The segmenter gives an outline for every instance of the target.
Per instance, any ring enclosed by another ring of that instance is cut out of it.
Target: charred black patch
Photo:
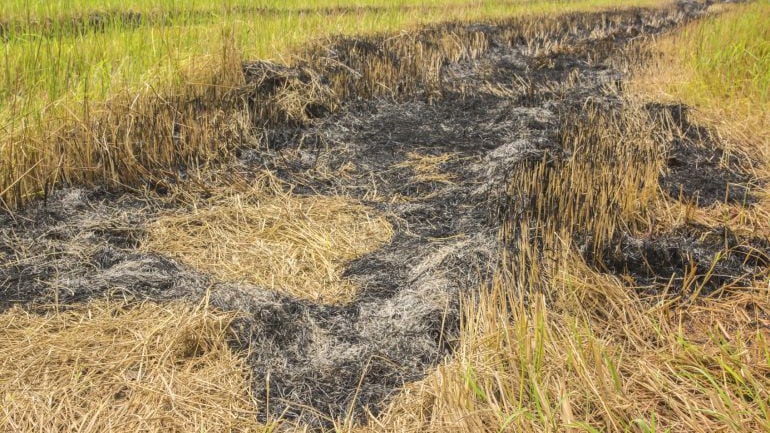
[[[740,165],[740,161],[736,156],[728,155],[708,129],[691,123],[688,118],[688,107],[680,105],[649,104],[647,108],[652,116],[660,123],[668,123],[675,131],[674,138],[666,145],[666,172],[660,176],[661,186],[671,197],[704,207],[720,202],[750,206],[756,200],[752,193],[752,188],[757,186],[748,172]]]
[[[717,290],[732,287],[745,287],[757,279],[767,275],[770,268],[770,242],[764,239],[740,237],[726,228],[714,229],[692,224],[674,228],[667,232],[639,238],[626,235],[613,247],[604,252],[602,261],[596,265],[611,273],[630,277],[634,284],[656,294],[666,289],[671,295],[710,294]]]

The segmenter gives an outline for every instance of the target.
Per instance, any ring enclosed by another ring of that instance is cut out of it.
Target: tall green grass
[[[708,99],[735,100],[766,108],[770,102],[770,1],[765,0],[723,15],[710,18],[697,25],[683,35],[681,51],[695,72],[695,78],[690,84],[694,94],[704,102]]]
[[[5,17],[30,17],[43,18],[55,16],[71,16],[91,13],[95,11],[130,11],[142,13],[195,10],[199,11],[212,10],[220,11],[251,10],[282,10],[286,11],[370,7],[402,8],[415,5],[432,6],[462,5],[492,3],[484,0],[425,0],[418,2],[411,0],[238,0],[223,0],[215,3],[210,0],[46,0],[7,0],[0,7],[0,13]],[[525,3],[525,0],[511,0],[506,3]]]

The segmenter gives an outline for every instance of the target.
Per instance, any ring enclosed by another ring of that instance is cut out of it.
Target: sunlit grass
[[[378,421],[382,431],[478,431],[657,432],[768,431],[770,420],[767,396],[770,362],[765,314],[769,302],[767,279],[723,296],[676,304],[663,299],[644,299],[614,276],[597,272],[569,251],[570,234],[558,235],[551,225],[521,226],[522,234],[539,228],[538,242],[557,238],[546,259],[534,251],[534,239],[523,238],[511,254],[510,275],[503,272],[490,291],[466,303],[464,325],[456,357],[422,382],[411,385]],[[639,76],[630,93],[657,102],[685,103],[696,108],[692,122],[706,121],[741,151],[755,157],[756,175],[767,180],[769,132],[767,91],[768,2],[736,7],[657,41],[650,49],[662,55],[660,63]],[[710,227],[742,228],[753,237],[768,234],[767,187],[755,192],[764,199],[748,209],[722,205],[678,215],[687,206],[665,203],[638,185],[656,185],[659,167],[650,164],[647,182],[631,181],[636,170],[656,158],[645,158],[621,170],[608,168],[617,161],[630,161],[627,156],[608,158],[594,148],[586,154],[599,161],[597,174],[570,160],[576,173],[585,175],[587,197],[611,197],[613,188],[602,182],[602,169],[630,182],[616,192],[627,201],[644,205],[619,216],[608,211],[612,206],[590,206],[590,213],[561,212],[563,208],[544,203],[545,221],[566,224],[573,218],[596,239],[614,218],[631,227],[634,220],[647,221],[645,209],[653,211],[658,224],[668,227],[694,221]],[[554,203],[567,199],[574,187],[563,190],[557,184],[568,175],[545,177],[536,172],[533,184],[548,178],[549,187],[539,187],[538,200]],[[615,131],[608,134],[625,148],[642,149],[639,138],[624,139]],[[607,131],[606,125],[589,122],[586,131]],[[513,176],[515,182],[528,185],[527,176]],[[632,114],[626,118],[634,122],[644,117]]]
[[[683,34],[681,40],[680,51],[689,66],[693,68],[695,74],[685,92],[699,104],[722,102],[744,104],[750,109],[767,110],[770,105],[770,24],[770,2],[763,1],[705,21],[693,27]]]
[[[575,149],[592,149],[557,169],[548,186],[539,185],[544,176],[518,177],[524,186],[531,180],[545,211],[535,215],[539,239],[548,241],[555,256],[544,260],[530,239],[522,239],[517,257],[510,257],[489,292],[466,302],[463,332],[454,358],[419,384],[412,385],[371,428],[388,431],[644,431],[767,431],[770,426],[767,329],[768,291],[762,283],[726,299],[706,299],[694,305],[650,304],[614,277],[598,273],[558,242],[568,242],[570,233],[582,226],[593,239],[609,238],[616,226],[629,225],[652,205],[660,162],[643,124],[639,131],[625,126],[614,131],[601,116],[590,117],[569,137]],[[240,60],[260,58],[289,61],[300,45],[333,34],[357,34],[396,30],[421,23],[455,19],[470,20],[529,12],[554,13],[569,9],[606,7],[611,1],[537,3],[522,5],[482,2],[425,14],[423,9],[300,14],[252,15],[240,12],[205,21],[198,16],[131,27],[118,20],[107,29],[80,35],[65,32],[54,37],[16,35],[4,44],[2,122],[8,133],[0,142],[0,153],[9,165],[25,164],[10,173],[25,173],[43,158],[56,160],[57,144],[29,137],[55,137],[68,126],[57,120],[77,121],[89,107],[120,94],[166,96],[199,79],[205,86],[228,58],[221,53],[232,37]],[[670,45],[669,71],[661,79],[678,78],[663,85],[670,97],[707,108],[725,109],[727,121],[767,113],[767,4],[742,7],[722,17],[692,26]],[[39,2],[35,13],[68,13],[51,2]],[[0,169],[0,196],[16,180]],[[80,13],[97,4],[93,1],[71,2],[72,13]],[[754,116],[755,145],[768,139]],[[646,146],[652,157],[635,160],[623,152],[638,153]],[[130,8],[154,11],[154,2],[133,2]],[[42,185],[31,182],[24,191],[33,197]],[[278,7],[302,8],[302,2],[292,0]],[[130,7],[113,2],[97,2],[105,8]],[[330,8],[348,2],[315,2]],[[24,9],[2,9],[22,17]],[[194,8],[205,3],[190,1],[183,4]],[[627,119],[635,121],[643,117],[630,112]],[[244,3],[232,1],[226,7]]]
[[[423,0],[418,3],[413,0],[315,0],[311,1],[293,0],[226,0],[219,2],[212,2],[208,0],[130,0],[126,1],[116,0],[9,0],[0,5],[0,12],[7,19],[34,17],[38,18],[72,16],[91,13],[95,11],[132,11],[138,13],[151,13],[175,11],[210,11],[267,10],[282,10],[287,11],[371,7],[401,8],[418,4],[424,6],[439,5],[443,6],[452,5],[485,4],[490,2],[481,0]],[[507,3],[524,3],[524,0],[514,0]]]

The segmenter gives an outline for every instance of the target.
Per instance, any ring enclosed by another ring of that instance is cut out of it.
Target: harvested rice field
[[[654,2],[490,2],[450,1],[230,2],[221,7],[202,2],[106,2],[100,7],[83,0],[65,10],[52,4],[11,1],[0,8],[0,36],[6,52],[0,95],[4,137],[0,142],[0,432],[605,432],[749,432],[770,430],[770,64],[770,3]],[[125,64],[135,46],[127,43],[100,58],[67,54],[68,43],[83,40],[82,51],[160,34],[161,48]],[[44,52],[58,42],[66,71],[30,68],[34,42]],[[253,45],[255,36],[274,38],[269,45]]]

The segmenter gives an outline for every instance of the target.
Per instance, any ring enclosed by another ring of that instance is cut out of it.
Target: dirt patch
[[[345,197],[386,215],[394,236],[379,248],[345,264],[343,275],[360,289],[355,299],[344,305],[326,305],[281,294],[259,285],[221,281],[215,272],[208,273],[159,254],[138,250],[148,226],[165,214],[182,211],[190,202],[180,201],[172,189],[146,194],[111,195],[97,191],[71,189],[58,192],[45,203],[36,203],[14,217],[0,217],[0,309],[20,304],[32,310],[53,302],[63,307],[96,298],[208,301],[219,310],[237,312],[234,347],[248,351],[254,396],[267,411],[262,418],[279,416],[318,427],[345,418],[363,419],[367,411],[376,414],[399,387],[420,377],[451,353],[459,331],[459,297],[483,286],[495,270],[504,247],[499,235],[502,224],[523,221],[516,216],[533,202],[531,197],[509,195],[509,185],[523,175],[547,183],[533,170],[542,163],[567,168],[576,160],[591,173],[603,169],[591,161],[591,152],[564,144],[582,132],[564,123],[586,118],[587,107],[615,114],[624,108],[618,84],[623,75],[613,67],[613,58],[630,38],[661,32],[697,15],[701,9],[690,5],[677,9],[580,15],[531,22],[517,21],[492,25],[448,25],[400,38],[344,39],[315,53],[301,65],[281,67],[257,63],[245,66],[252,99],[248,106],[261,129],[262,145],[241,144],[236,161],[225,169],[233,175],[196,193],[195,201],[210,199],[205,191],[255,179],[268,169],[304,201],[319,195]],[[647,275],[641,265],[644,257],[628,239],[623,257],[607,262],[610,272],[635,274],[656,282],[679,264],[673,259]],[[688,246],[685,234],[670,235],[676,258],[717,243],[710,240]],[[563,182],[577,204],[591,211],[580,189]],[[286,105],[270,104],[271,113],[258,113],[266,99],[286,100],[290,96],[298,98]],[[719,273],[732,278],[745,272],[730,265]],[[742,263],[748,254],[735,253],[729,263]],[[651,244],[650,251],[667,248],[665,242]],[[627,160],[611,167],[618,170],[637,160]],[[755,267],[761,267],[767,254],[757,256]],[[697,255],[704,264],[714,255]],[[431,55],[415,56],[420,49]]]

